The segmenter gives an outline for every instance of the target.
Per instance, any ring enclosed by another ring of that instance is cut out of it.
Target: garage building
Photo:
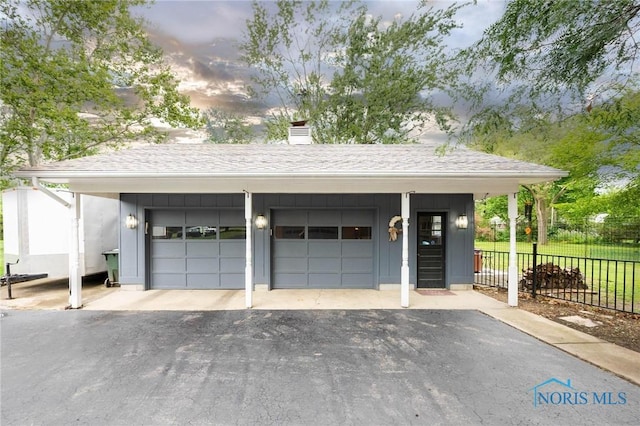
[[[510,194],[511,225],[514,230],[517,211],[513,211],[519,185],[550,181],[566,175],[561,170],[486,154],[459,147],[441,154],[436,143],[398,145],[264,144],[235,145],[193,144],[150,145],[21,170],[19,176],[68,185],[76,195],[89,194],[120,200],[119,252],[120,285],[129,289],[244,289],[247,293],[247,306],[251,306],[251,292],[257,288],[273,290],[315,288],[400,289],[402,306],[407,305],[409,288],[465,288],[473,285],[474,200],[501,194]]]

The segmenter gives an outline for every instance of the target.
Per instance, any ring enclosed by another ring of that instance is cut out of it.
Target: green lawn
[[[624,246],[572,244],[566,243],[551,242],[545,245],[538,245],[538,253],[543,254],[564,256],[586,258],[591,258],[634,261],[640,262],[640,246]],[[509,242],[485,242],[475,241],[475,248],[490,251],[509,251]],[[516,249],[518,253],[532,253],[533,247],[532,243],[522,242],[517,242],[517,247]]]
[[[612,307],[615,303],[619,306],[624,299],[625,305],[634,304],[634,311],[640,311],[640,260],[633,248],[601,246],[590,246],[586,253],[583,245],[579,246],[585,254],[579,255],[575,249],[566,244],[551,243],[544,246],[538,246],[538,264],[552,262],[564,268],[579,268],[582,273],[591,292],[596,292],[595,296],[590,294],[585,297],[594,299],[586,302]],[[476,242],[475,247],[484,251],[483,256],[483,266],[488,269],[506,271],[508,267],[508,260],[509,242]],[[528,243],[517,243],[518,263],[518,271],[520,276],[522,270],[532,267],[530,256],[522,255],[532,253],[532,245]],[[599,253],[598,258],[591,258],[588,254],[595,251]],[[565,256],[567,257],[551,258],[546,256]],[[615,260],[616,256],[623,260]],[[629,261],[632,257],[636,261]],[[494,255],[493,251],[499,252]],[[617,256],[621,253],[625,255]]]

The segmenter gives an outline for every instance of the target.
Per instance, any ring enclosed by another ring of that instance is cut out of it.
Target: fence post
[[[533,255],[532,253],[533,260],[533,275],[532,290],[532,294],[533,298],[536,298],[537,276],[537,243],[533,242]]]

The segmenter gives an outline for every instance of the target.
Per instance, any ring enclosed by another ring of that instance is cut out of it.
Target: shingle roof
[[[434,144],[380,145],[312,145],[264,144],[236,145],[202,144],[169,144],[145,146],[88,157],[48,164],[19,171],[16,175],[20,177],[34,177],[44,181],[67,184],[72,192],[113,195],[120,193],[236,193],[245,191],[255,193],[397,193],[401,192],[467,194],[472,193],[478,197],[516,192],[519,185],[551,181],[566,175],[563,171],[548,167],[481,153],[460,147],[448,151],[441,155]]]
[[[74,177],[195,176],[262,176],[266,178],[270,176],[420,176],[459,177],[472,176],[506,176],[525,175],[554,179],[567,175],[558,169],[473,151],[463,147],[457,147],[440,154],[432,144],[378,145],[337,145],[321,144],[313,145],[259,144],[239,145],[213,144],[167,144],[163,145],[150,145],[76,159],[46,164],[37,167],[24,169],[17,173],[18,176],[57,177]]]

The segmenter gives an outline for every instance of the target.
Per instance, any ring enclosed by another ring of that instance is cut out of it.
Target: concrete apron
[[[139,311],[162,310],[191,311],[224,310],[238,310],[245,309],[245,290],[166,290],[126,291],[119,287],[107,288],[100,281],[84,283],[82,288],[83,310],[130,310]],[[328,289],[275,290],[269,291],[260,289],[253,292],[253,309],[396,309],[401,309],[399,288],[391,290],[368,290],[358,289],[350,290]],[[65,280],[43,280],[13,284],[13,300],[6,300],[6,289],[3,288],[0,308],[11,309],[65,309],[69,304],[68,299],[69,295],[68,284]],[[499,308],[506,305],[493,299],[472,291],[422,290],[410,292],[410,309],[466,309]]]
[[[69,304],[69,285],[67,279],[56,279],[46,278],[35,280],[12,284],[12,299],[7,299],[8,291],[6,286],[2,286],[0,293],[0,309],[29,309],[64,310]],[[82,289],[83,302],[85,305],[120,290],[116,287],[109,288],[105,287],[103,280],[95,280],[93,281],[84,283]]]
[[[113,293],[85,305],[85,309],[98,310],[232,310],[245,309],[245,290],[149,290],[144,292],[122,291]],[[304,289],[292,290],[253,291],[253,309],[278,310],[341,309],[400,309],[400,291],[384,290],[365,290]],[[410,292],[410,309],[464,309],[499,308],[505,304],[471,291],[441,291]]]

